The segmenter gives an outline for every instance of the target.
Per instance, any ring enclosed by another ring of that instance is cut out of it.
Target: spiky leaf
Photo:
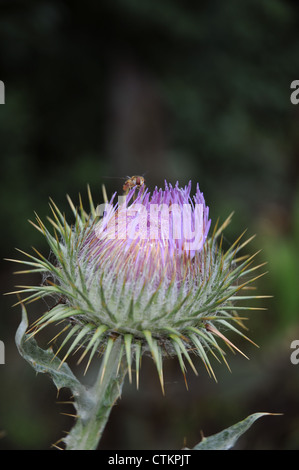
[[[262,417],[267,415],[271,415],[272,413],[261,412],[250,415],[245,419],[226,429],[214,435],[208,437],[204,437],[201,442],[194,447],[193,450],[228,450],[232,448],[236,443],[239,438],[249,429],[256,420]]]
[[[19,352],[26,361],[34,368],[37,373],[44,373],[49,374],[57,388],[59,390],[64,387],[70,388],[74,396],[82,395],[83,387],[74,375],[69,367],[65,362],[60,368],[61,360],[55,356],[51,348],[47,350],[40,348],[34,338],[26,333],[28,326],[27,312],[23,304],[22,306],[22,320],[17,330],[15,337],[17,347]]]

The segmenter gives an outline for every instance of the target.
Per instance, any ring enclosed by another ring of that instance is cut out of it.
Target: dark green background
[[[299,338],[299,249],[299,107],[290,103],[290,83],[299,77],[299,6],[297,1],[267,0],[188,1],[169,0],[61,1],[1,1],[0,5],[0,78],[6,85],[6,104],[0,107],[0,130],[1,258],[18,257],[15,247],[28,251],[33,245],[47,255],[47,248],[39,235],[26,220],[34,218],[34,210],[44,219],[51,213],[47,202],[50,196],[71,217],[65,194],[78,201],[78,192],[86,201],[86,185],[90,183],[96,202],[101,202],[101,183],[106,184],[108,194],[121,189],[125,175],[144,174],[150,189],[166,180],[173,183],[198,182],[205,195],[213,223],[235,210],[233,222],[226,232],[226,247],[247,227],[247,235],[258,234],[249,247],[252,253],[261,249],[257,262],[267,261],[268,274],[257,282],[259,293],[275,296],[258,304],[269,310],[249,312],[248,334],[261,348],[231,337],[252,360],[228,354],[232,374],[223,365],[213,364],[219,383],[212,382],[201,365],[199,378],[188,372],[188,392],[175,360],[165,363],[166,397],[162,396],[152,360],[144,360],[139,391],[127,384],[122,398],[112,414],[100,447],[110,449],[177,449],[196,444],[202,435],[215,433],[257,411],[281,412],[283,416],[262,418],[238,443],[240,449],[299,449],[299,367],[290,363],[290,342]],[[14,335],[20,319],[20,308],[10,308],[16,298],[1,296],[0,339],[5,342],[6,364],[0,366],[0,431],[5,432],[0,441],[1,449],[47,449],[71,427],[72,419],[59,412],[72,412],[71,407],[56,404],[56,390],[47,377],[37,376],[18,354],[14,342]],[[0,273],[3,293],[14,289],[14,285],[35,282],[40,279],[14,277],[15,266],[3,260]],[[42,312],[45,306],[32,304],[29,308],[30,318]]]

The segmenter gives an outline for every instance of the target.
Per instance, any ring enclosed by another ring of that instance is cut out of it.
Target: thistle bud
[[[50,232],[38,217],[36,227],[45,237],[54,256],[53,263],[39,253],[36,257],[27,253],[28,260],[18,261],[30,266],[33,271],[41,272],[52,281],[45,285],[28,287],[16,292],[29,293],[24,302],[55,295],[58,301],[56,306],[43,314],[33,326],[35,334],[51,323],[67,322],[67,334],[58,351],[68,344],[67,352],[62,359],[62,364],[70,354],[82,346],[79,362],[88,357],[86,368],[98,350],[104,351],[104,361],[108,359],[114,341],[117,337],[123,344],[123,354],[127,364],[130,381],[134,364],[137,386],[142,354],[150,353],[155,363],[163,391],[163,356],[176,356],[185,377],[187,363],[198,374],[190,353],[196,353],[201,359],[209,374],[215,378],[210,361],[210,352],[226,362],[220,341],[241,352],[220,330],[224,329],[244,336],[238,328],[242,323],[237,311],[248,307],[238,306],[238,302],[255,297],[240,295],[241,290],[254,280],[251,274],[257,267],[251,267],[253,257],[237,259],[238,253],[250,240],[242,242],[240,236],[225,253],[222,248],[222,232],[230,221],[231,216],[218,228],[217,223],[210,235],[209,209],[197,184],[195,194],[191,197],[191,182],[183,188],[166,183],[164,189],[156,188],[151,194],[148,189],[134,187],[116,201],[117,194],[96,209],[88,187],[90,206],[88,214],[80,203],[78,210],[69,198],[74,215],[74,223],[70,226],[55,204],[51,202],[54,233]]]

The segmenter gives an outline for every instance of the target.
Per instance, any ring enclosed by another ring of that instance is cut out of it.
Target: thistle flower
[[[183,188],[165,183],[165,189],[155,188],[152,194],[146,189],[132,188],[126,197],[121,197],[115,203],[116,193],[96,209],[88,187],[90,210],[86,214],[81,201],[78,210],[68,197],[74,216],[74,222],[71,226],[52,200],[50,204],[54,219],[49,219],[54,228],[52,235],[38,216],[35,226],[45,237],[55,258],[54,263],[36,251],[37,256],[25,253],[29,260],[17,261],[31,267],[30,272],[44,273],[44,284],[37,286],[18,286],[22,289],[14,293],[27,293],[24,303],[50,296],[56,297],[56,305],[32,325],[34,335],[51,323],[67,324],[60,330],[67,333],[57,352],[67,346],[67,351],[62,359],[62,363],[81,346],[83,351],[77,362],[87,358],[86,371],[96,352],[103,352],[103,375],[116,339],[121,343],[119,362],[125,360],[130,382],[135,368],[137,388],[142,354],[150,353],[155,363],[163,392],[163,356],[177,357],[185,378],[187,364],[198,374],[190,353],[195,353],[200,357],[209,374],[215,378],[210,361],[210,354],[227,363],[221,342],[243,354],[220,330],[224,329],[245,336],[237,327],[242,325],[242,319],[236,312],[251,307],[239,306],[237,302],[257,297],[240,295],[240,291],[256,279],[250,274],[261,266],[251,267],[254,256],[237,259],[237,254],[252,238],[242,243],[240,236],[225,253],[222,248],[222,232],[231,220],[231,216],[219,227],[215,225],[213,232],[209,237],[210,223],[209,210],[197,184],[195,195],[191,198],[191,182]]]

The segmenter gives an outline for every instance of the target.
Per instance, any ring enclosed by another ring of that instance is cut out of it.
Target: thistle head
[[[46,281],[40,286],[27,286],[17,292],[30,294],[21,302],[27,302],[54,295],[58,303],[50,310],[45,312],[32,326],[35,334],[49,324],[66,322],[64,329],[67,333],[57,352],[67,346],[62,362],[82,345],[79,362],[86,358],[86,370],[97,351],[104,352],[104,361],[108,360],[110,351],[116,338],[121,338],[123,345],[122,359],[126,361],[131,381],[133,364],[136,371],[137,387],[142,354],[149,353],[153,357],[163,390],[163,356],[177,356],[184,377],[188,365],[197,373],[191,357],[193,352],[200,357],[209,374],[215,377],[210,361],[210,352],[226,362],[222,342],[241,352],[220,330],[224,329],[244,336],[238,328],[243,325],[238,311],[249,307],[239,306],[239,301],[256,297],[239,295],[241,291],[255,279],[251,273],[260,266],[252,267],[252,257],[238,259],[238,253],[250,240],[242,242],[240,237],[225,253],[222,248],[222,232],[229,222],[231,216],[218,228],[217,223],[210,235],[209,209],[197,184],[195,194],[191,197],[191,182],[182,189],[178,183],[174,186],[166,183],[164,189],[156,189],[151,193],[144,187],[134,187],[116,201],[116,194],[96,208],[88,188],[90,206],[87,214],[81,203],[77,209],[69,198],[75,221],[70,226],[55,204],[51,201],[53,219],[49,219],[53,227],[52,233],[38,217],[35,226],[46,239],[54,256],[53,263],[39,253],[35,256],[24,253],[28,258],[20,262],[30,266],[32,271],[42,272]]]

